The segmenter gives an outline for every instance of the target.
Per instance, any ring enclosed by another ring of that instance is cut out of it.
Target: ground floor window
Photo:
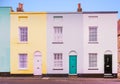
[[[19,69],[26,69],[27,67],[27,53],[20,53],[19,56]]]
[[[63,60],[62,62],[63,57],[62,53],[54,53],[54,68],[57,69],[58,69],[63,67]]]
[[[92,68],[96,68],[97,66],[97,53],[89,53],[89,67]]]

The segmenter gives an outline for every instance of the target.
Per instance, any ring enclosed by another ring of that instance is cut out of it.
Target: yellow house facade
[[[10,39],[10,48],[11,46],[10,55],[10,63],[11,67],[10,72],[12,74],[28,74],[39,75],[46,74],[46,41],[46,13],[44,12],[11,12],[11,16],[10,14],[11,19],[10,24],[11,24]]]

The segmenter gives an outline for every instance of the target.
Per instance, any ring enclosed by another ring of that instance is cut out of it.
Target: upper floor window
[[[90,26],[89,29],[89,42],[92,43],[97,43],[97,26]]]
[[[19,31],[20,33],[19,38],[20,42],[27,42],[28,40],[28,28],[26,27],[19,27]]]
[[[55,26],[54,29],[54,42],[52,43],[58,43],[59,44],[60,43],[61,45],[62,41],[62,38],[63,30],[62,26]]]

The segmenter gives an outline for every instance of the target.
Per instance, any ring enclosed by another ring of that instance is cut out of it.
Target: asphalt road
[[[11,79],[5,78],[4,79],[0,79],[0,84],[120,84],[120,79],[118,80],[114,80],[110,79],[112,80],[108,79],[110,80],[102,79],[25,79],[27,78],[23,79],[25,78],[21,79],[13,79],[15,78]]]

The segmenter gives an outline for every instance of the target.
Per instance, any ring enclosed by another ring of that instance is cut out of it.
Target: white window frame
[[[62,70],[63,68],[63,54],[61,53],[55,53],[53,54],[54,58],[54,62],[53,67],[54,65],[54,71],[55,69],[58,70]]]
[[[19,42],[22,43],[27,43],[28,41],[28,27],[24,26],[20,26],[19,29]],[[21,29],[26,29],[26,31],[22,31],[22,32],[21,34]],[[22,35],[22,33],[23,33],[23,34]],[[26,34],[25,35],[25,33],[26,33]],[[26,37],[23,37],[24,36]],[[23,39],[24,39],[24,40],[23,41]]]
[[[61,26],[54,26],[53,30],[54,28],[54,42],[52,43],[61,44],[63,43],[63,27]]]
[[[97,57],[98,59],[98,54],[96,53],[89,53],[89,66],[88,64],[90,70],[91,69],[98,69],[97,66],[98,66],[98,62]]]
[[[98,43],[98,27],[96,26],[89,26],[89,43]]]
[[[28,60],[27,59],[28,58],[28,54],[27,53],[19,53],[19,63],[18,64],[19,64],[19,69],[21,69],[21,70],[26,70],[27,69],[28,65],[27,65]],[[26,56],[26,57],[24,57],[21,59],[21,56]],[[24,67],[21,67],[21,64],[24,65]],[[21,61],[25,63],[21,63]],[[25,59],[26,58],[26,59]],[[26,63],[26,64],[25,64]]]

